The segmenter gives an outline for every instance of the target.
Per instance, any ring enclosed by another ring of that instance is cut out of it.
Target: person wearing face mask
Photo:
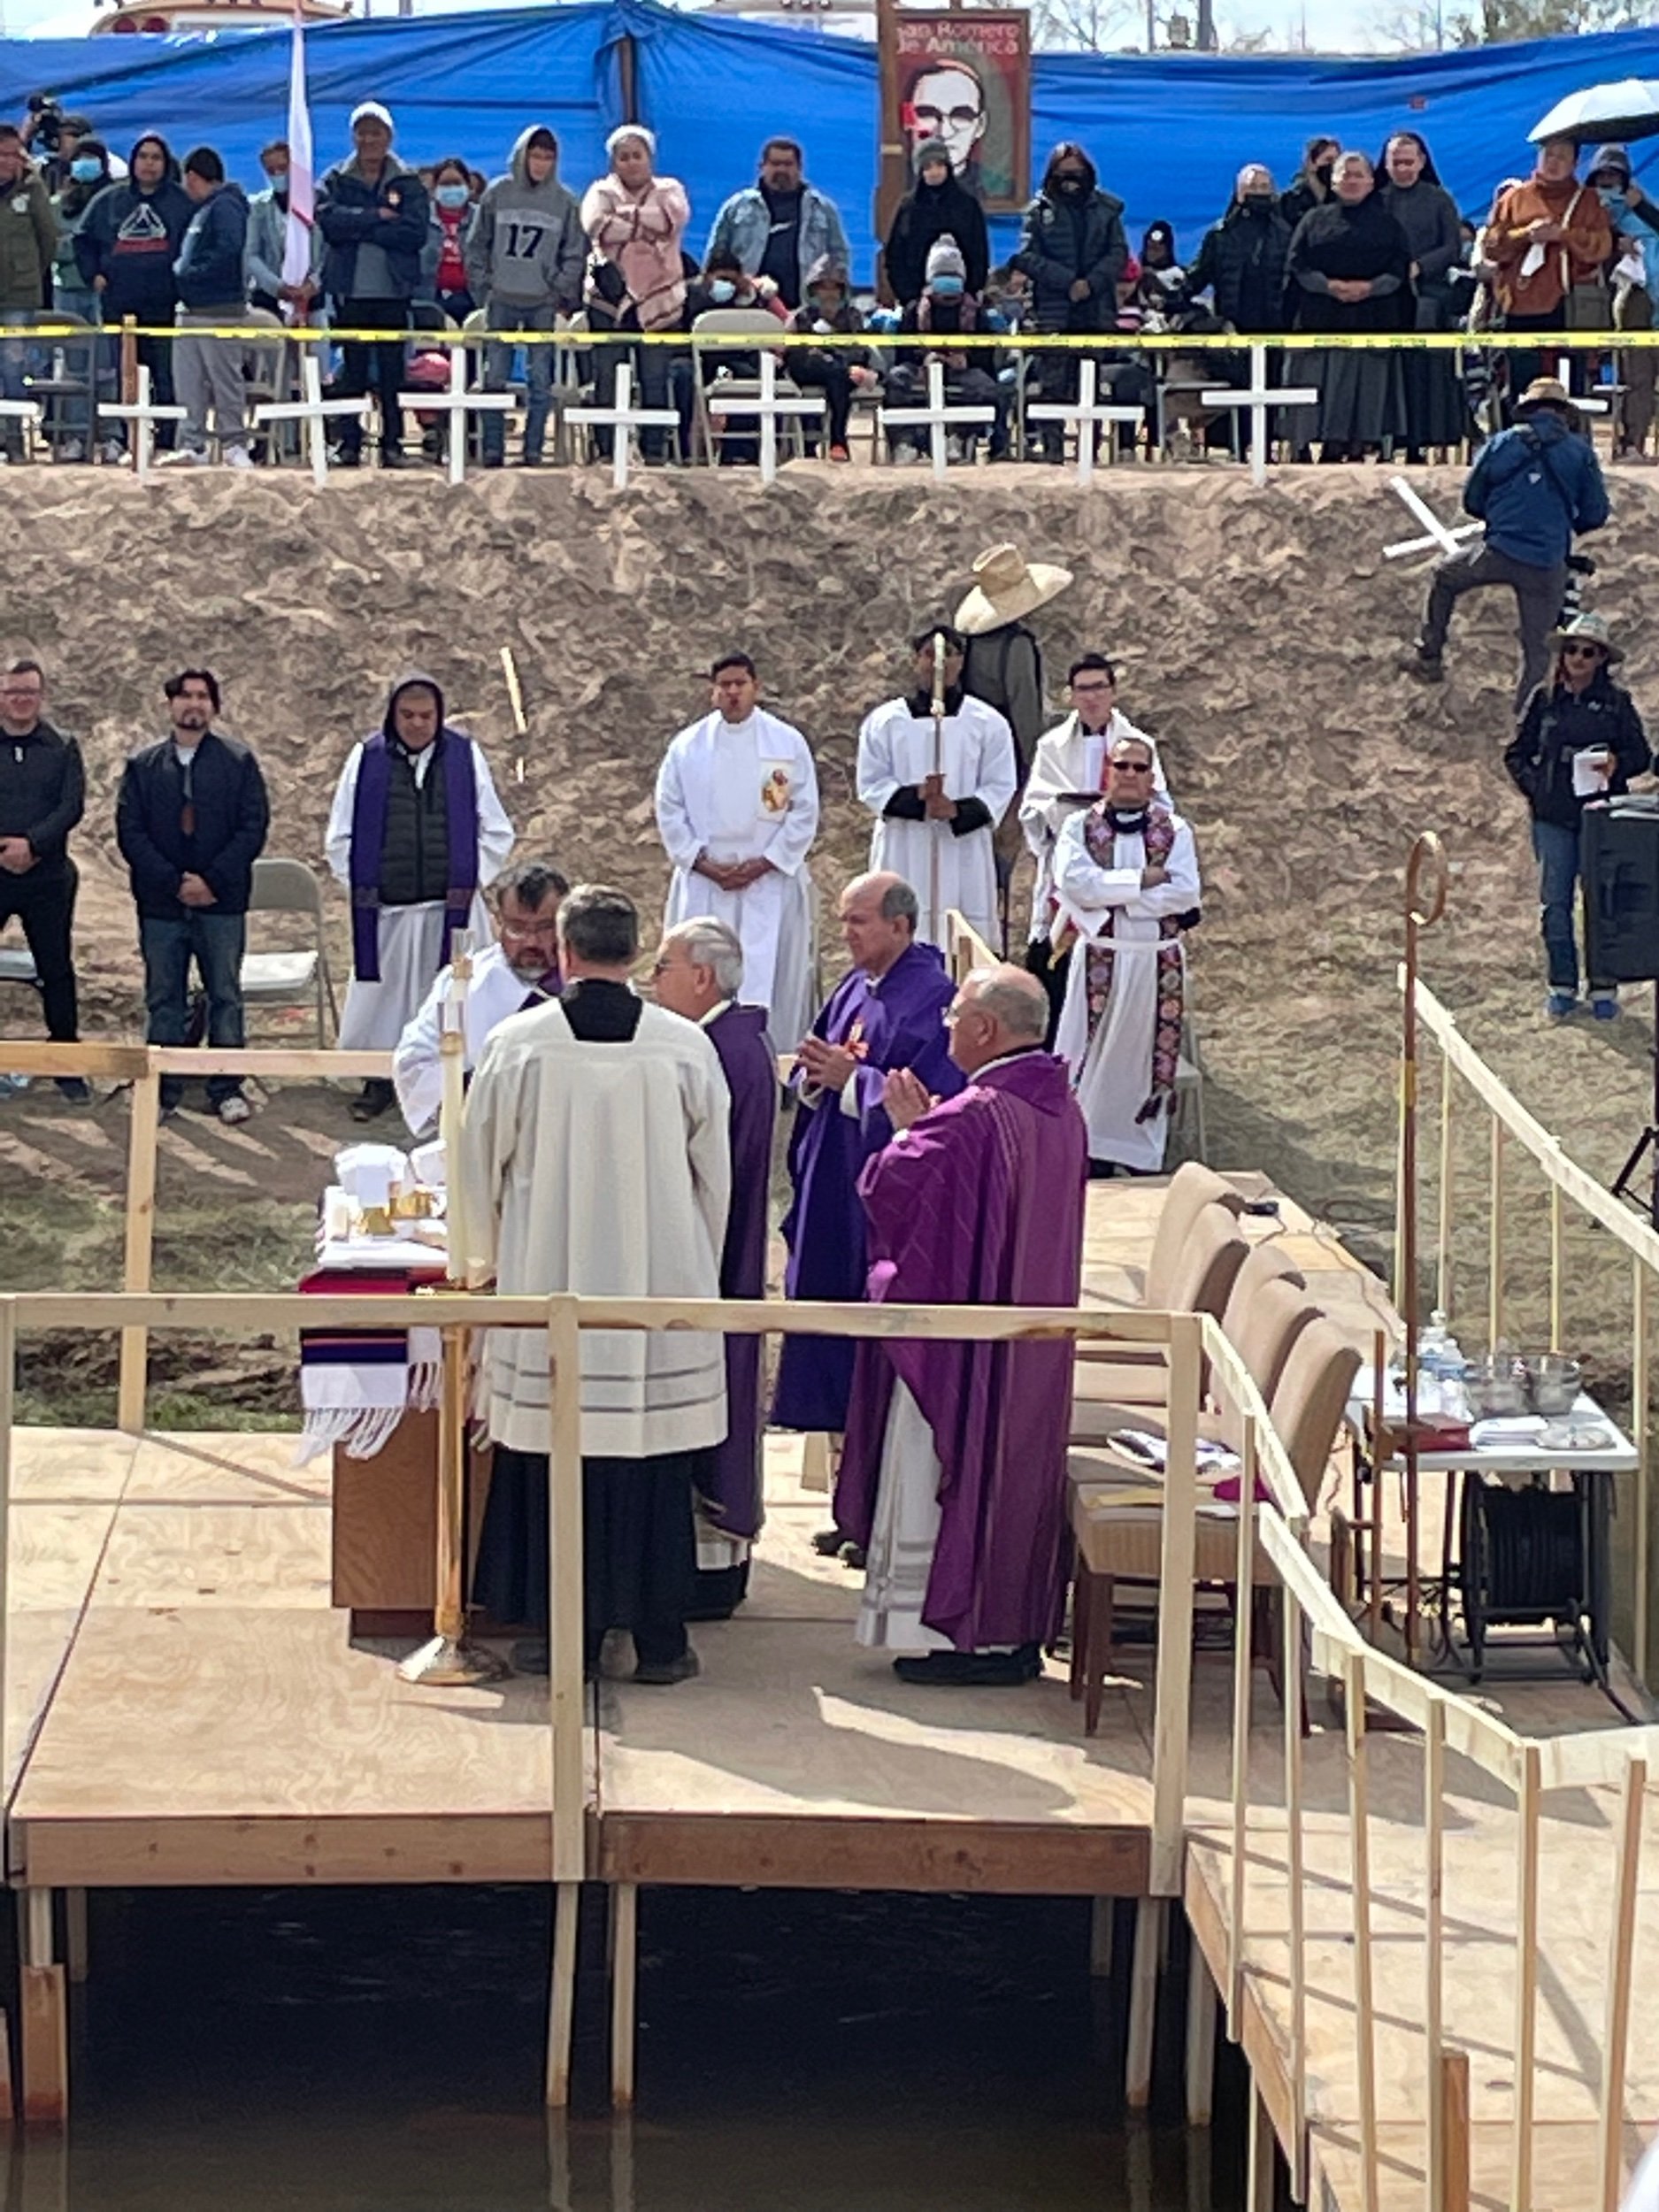
[[[954,173],[949,148],[936,137],[918,144],[913,159],[915,183],[895,210],[883,252],[883,271],[887,287],[902,309],[918,301],[925,288],[927,255],[943,235],[953,238],[964,257],[966,288],[978,295],[987,281],[989,264],[988,232],[982,205]]]
[[[1010,396],[995,375],[995,351],[952,346],[950,340],[985,329],[978,299],[967,288],[964,257],[952,238],[939,239],[929,253],[924,292],[919,301],[902,311],[900,331],[917,334],[924,342],[895,350],[887,378],[887,398],[894,406],[909,407],[926,403],[928,360],[937,356],[944,365],[947,403],[993,407],[997,411],[991,428],[991,458],[1000,457],[1007,444],[1006,418]],[[920,462],[927,448],[927,433],[920,428],[889,428],[887,446],[895,466]],[[946,436],[946,455],[949,461],[972,461],[978,432],[969,428]]]
[[[1293,230],[1305,215],[1325,204],[1331,196],[1334,165],[1341,149],[1340,141],[1321,134],[1307,141],[1302,165],[1292,184],[1281,196],[1279,206]]]
[[[1463,243],[1457,205],[1441,184],[1425,142],[1415,132],[1402,131],[1388,138],[1379,168],[1379,199],[1404,231],[1410,257],[1416,329],[1427,333],[1454,328],[1455,317],[1451,272],[1461,257]],[[1421,464],[1428,449],[1460,449],[1468,433],[1468,412],[1455,354],[1448,350],[1409,350],[1402,357],[1406,418],[1406,458],[1410,465]]]
[[[1050,156],[1041,192],[1025,211],[1016,260],[1032,280],[1034,328],[1044,334],[1104,333],[1115,326],[1118,288],[1129,260],[1121,201],[1098,188],[1094,165],[1080,145],[1065,141]],[[1078,395],[1079,353],[1068,350],[1039,353],[1037,379],[1041,398],[1046,403],[1071,403]],[[1059,458],[1062,435],[1058,426],[1044,426],[1043,449],[1046,457]]]
[[[422,296],[431,298],[457,324],[462,323],[476,304],[468,284],[465,264],[466,247],[474,216],[468,165],[457,157],[448,157],[436,165],[430,196],[430,219],[427,240],[422,257]]]
[[[682,319],[683,328],[691,332],[701,316],[712,311],[733,309],[768,313],[786,324],[789,314],[769,279],[748,276],[734,250],[716,248],[710,254],[699,278],[687,287]],[[719,348],[703,345],[691,356],[676,357],[669,369],[674,402],[680,413],[682,439],[686,451],[693,450],[693,424],[695,413],[694,378],[699,378],[706,389],[726,377],[753,380],[760,375],[760,357],[753,347]],[[756,465],[759,456],[758,438],[749,427],[724,426],[716,418],[712,426],[718,460],[723,465]]]
[[[802,388],[821,389],[825,394],[828,422],[828,458],[833,463],[847,463],[850,457],[847,442],[849,416],[855,391],[878,391],[881,381],[874,355],[867,349],[845,345],[830,348],[799,348],[789,350],[787,365],[791,377]],[[864,330],[864,319],[850,299],[846,268],[826,254],[809,272],[806,301],[791,319],[789,329],[802,334],[852,336]]]
[[[1586,180],[1607,211],[1614,237],[1605,273],[1610,300],[1612,326],[1621,331],[1649,331],[1654,327],[1653,292],[1655,257],[1659,255],[1659,206],[1632,180],[1629,154],[1620,144],[1606,144],[1597,150]],[[1645,449],[1655,412],[1655,382],[1659,364],[1650,348],[1623,348],[1616,357],[1617,380],[1624,388],[1616,420],[1615,460],[1647,464],[1651,458]]]
[[[1293,229],[1276,193],[1271,172],[1262,164],[1248,164],[1238,172],[1233,203],[1225,215],[1205,234],[1197,256],[1185,275],[1184,298],[1191,303],[1210,290],[1217,316],[1242,335],[1274,334],[1285,328],[1285,273]]]
[[[287,141],[275,140],[261,150],[260,164],[267,180],[266,189],[250,198],[244,272],[250,303],[270,312],[280,312],[287,304],[306,313],[318,295],[323,246],[320,230],[314,226],[311,232],[311,265],[310,277],[300,287],[285,284],[282,274],[288,228],[289,150]]]
[[[75,252],[75,235],[93,200],[111,180],[107,150],[101,141],[88,134],[80,139],[67,166],[67,179],[51,199],[58,233],[52,273],[53,303],[57,311],[96,326],[101,320],[99,296],[82,280]],[[56,458],[71,463],[88,458],[93,446],[93,395],[70,392],[63,397],[59,419],[61,440],[56,446]],[[83,348],[66,348],[66,365],[72,377],[85,375],[97,386],[97,397],[113,396],[113,381],[101,373],[100,349],[95,340]]]

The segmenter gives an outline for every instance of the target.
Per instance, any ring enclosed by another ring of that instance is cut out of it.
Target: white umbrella
[[[1587,88],[1570,95],[1556,104],[1529,134],[1534,143],[1555,138],[1626,142],[1659,134],[1659,81],[1630,78],[1617,82]]]

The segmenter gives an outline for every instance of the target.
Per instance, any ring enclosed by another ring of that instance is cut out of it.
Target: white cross
[[[42,411],[40,402],[27,400],[0,400],[0,419],[16,420],[32,428],[38,427],[42,420]]]
[[[321,389],[321,367],[317,348],[306,347],[300,365],[302,397],[299,401],[262,403],[254,409],[254,420],[261,425],[289,421],[301,421],[314,486],[320,490],[328,478],[326,422],[337,418],[355,417],[361,422],[366,416],[370,403],[366,396],[324,400]]]
[[[936,355],[927,362],[928,400],[926,407],[890,408],[883,404],[878,411],[884,432],[891,426],[928,426],[933,474],[937,480],[945,478],[947,465],[945,441],[949,426],[958,424],[993,424],[996,418],[996,409],[990,404],[946,406],[944,388],[945,371],[943,363]]]
[[[1476,521],[1454,527],[1443,525],[1404,477],[1395,474],[1388,480],[1389,487],[1399,497],[1416,520],[1423,525],[1428,535],[1385,547],[1385,558],[1396,559],[1436,549],[1445,555],[1457,551],[1461,541],[1480,534],[1486,526]]]
[[[777,426],[780,418],[823,417],[826,403],[819,394],[780,397],[776,391],[777,362],[774,355],[764,352],[759,358],[759,395],[746,398],[723,393],[717,383],[707,399],[709,412],[724,417],[756,417],[760,422],[760,473],[763,483],[774,482],[777,470]]]
[[[1094,472],[1096,427],[1130,422],[1138,426],[1144,420],[1144,405],[1096,404],[1098,363],[1091,357],[1086,357],[1080,364],[1079,398],[1073,405],[1041,402],[1026,406],[1027,419],[1077,425],[1077,481],[1082,486],[1089,483]]]
[[[1252,419],[1252,480],[1258,488],[1267,483],[1268,415],[1275,407],[1316,405],[1321,395],[1314,388],[1270,388],[1267,380],[1267,348],[1259,342],[1250,346],[1251,385],[1248,388],[1202,391],[1200,397],[1202,405],[1249,411]]]
[[[402,406],[423,412],[438,412],[446,416],[448,481],[454,487],[464,482],[468,416],[472,413],[511,413],[518,406],[515,396],[505,393],[472,392],[468,387],[468,358],[465,344],[451,344],[449,350],[449,385],[447,392],[404,392],[398,395]]]
[[[637,427],[679,427],[679,415],[673,408],[632,407],[634,371],[632,364],[625,359],[617,368],[613,404],[609,408],[596,406],[566,409],[566,422],[593,427],[611,427],[613,431],[612,477],[614,488],[619,490],[626,486],[633,444],[633,431]]]
[[[147,480],[150,473],[156,423],[165,421],[182,422],[188,412],[182,405],[151,405],[152,371],[143,364],[137,368],[137,396],[135,403],[99,404],[96,411],[99,417],[128,421],[134,425],[134,450],[135,473],[140,481]]]

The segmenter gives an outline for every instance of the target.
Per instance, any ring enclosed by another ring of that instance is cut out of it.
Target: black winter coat
[[[1117,288],[1126,268],[1130,252],[1123,222],[1124,204],[1114,196],[1097,188],[1075,207],[1041,194],[1025,209],[1015,264],[1025,271],[1032,283],[1034,327],[1039,333],[1107,331],[1115,326],[1118,305]],[[1089,295],[1079,303],[1070,299],[1070,286],[1079,278],[1088,281]]]
[[[77,742],[42,720],[23,738],[0,734],[0,837],[27,837],[37,858],[26,879],[35,882],[60,878],[66,871],[66,837],[84,814],[85,789],[82,759]]]
[[[953,174],[941,187],[930,187],[918,181],[896,209],[884,250],[884,269],[888,286],[901,307],[918,300],[925,287],[927,255],[941,236],[952,236],[964,257],[967,291],[976,296],[983,291],[989,270],[989,242],[985,213],[980,204]]]
[[[322,270],[322,289],[332,301],[353,298],[358,245],[373,243],[385,252],[396,297],[410,300],[419,289],[431,218],[428,196],[418,175],[388,154],[377,182],[371,185],[361,173],[355,157],[326,173],[317,192],[316,219],[326,247]],[[395,217],[383,217],[384,209],[395,209]]]
[[[250,748],[211,730],[201,737],[192,767],[190,797],[195,829],[188,834],[183,827],[184,781],[171,735],[127,760],[117,804],[117,834],[141,918],[177,920],[196,910],[233,916],[247,912],[254,862],[265,846],[269,823],[268,799],[258,764]],[[187,908],[177,895],[185,873],[200,874],[215,895],[216,905],[207,910]]]
[[[1217,314],[1237,332],[1267,335],[1285,330],[1284,303],[1286,271],[1293,229],[1275,203],[1262,217],[1237,206],[1206,233],[1197,257],[1187,273],[1183,294],[1191,300],[1210,288]]]
[[[1540,685],[1528,703],[1516,736],[1504,754],[1505,765],[1517,786],[1527,798],[1534,819],[1577,830],[1586,801],[1573,792],[1573,757],[1579,751],[1601,745],[1612,752],[1617,764],[1605,790],[1609,796],[1627,791],[1630,777],[1647,772],[1653,758],[1640,718],[1629,692],[1613,681],[1604,665],[1584,692],[1575,695],[1563,683]]]

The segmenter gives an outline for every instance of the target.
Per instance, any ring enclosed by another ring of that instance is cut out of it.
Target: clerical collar
[[[976,1081],[993,1070],[1010,1065],[1018,1059],[1045,1049],[1041,1044],[1034,1041],[1030,1045],[1015,1048],[983,1065],[970,1080]]]
[[[1135,810],[1116,809],[1109,802],[1103,809],[1106,822],[1115,833],[1128,834],[1139,834],[1144,833],[1149,810],[1144,806]]]
[[[721,999],[697,1018],[699,1025],[707,1028],[726,1012],[734,1002],[729,999]]]
[[[908,696],[906,703],[909,710],[913,717],[923,719],[930,719],[934,710],[931,691],[918,690]],[[960,712],[966,694],[960,683],[948,686],[944,696],[944,710],[948,717]]]
[[[558,994],[561,1000],[566,1000],[584,992],[604,993],[616,992],[630,996],[634,995],[632,984],[601,977],[576,977],[564,984]]]

